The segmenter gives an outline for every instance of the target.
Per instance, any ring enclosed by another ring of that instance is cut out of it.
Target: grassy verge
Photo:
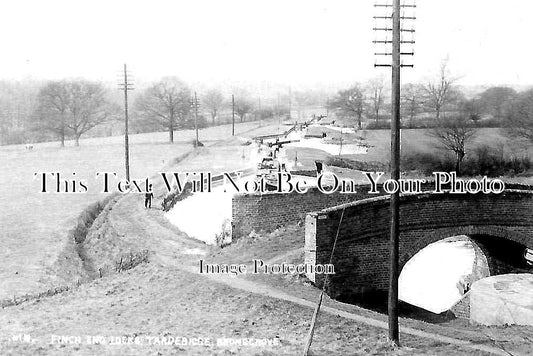
[[[206,263],[243,263],[249,265],[253,259],[260,259],[274,263],[289,263],[296,264],[304,262],[304,252],[302,248],[304,241],[304,228],[294,225],[279,229],[269,234],[254,234],[242,238],[234,244],[222,249],[213,248],[210,254],[206,258]],[[515,350],[519,353],[533,346],[532,341],[527,336],[531,331],[531,327],[523,326],[491,327],[477,326],[470,326],[467,320],[457,319],[443,323],[435,324],[419,320],[402,318],[401,325],[449,337],[456,338],[490,346],[502,345],[509,350]],[[263,274],[247,274],[241,277],[248,280],[271,286],[297,297],[314,302],[318,300],[319,290],[313,286],[305,276],[286,274]],[[439,344],[434,342],[421,340],[415,340],[404,334],[402,339],[406,345],[417,349],[421,348],[430,354],[438,354],[438,350],[449,350],[450,354],[463,354],[450,345],[445,343]],[[387,322],[387,315],[365,309],[354,305],[342,303],[326,298],[324,305],[366,317]],[[319,319],[327,317],[322,312]],[[339,331],[344,332],[343,327],[339,326]],[[323,330],[326,335],[333,335]]]

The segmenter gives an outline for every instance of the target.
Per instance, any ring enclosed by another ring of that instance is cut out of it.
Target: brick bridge
[[[523,256],[526,247],[533,249],[533,190],[507,190],[501,194],[440,194],[426,193],[403,195],[401,199],[400,220],[400,271],[411,257],[430,244],[452,236],[466,235],[473,241],[476,254],[481,251],[483,256],[476,265],[474,273],[479,278],[489,275],[508,273],[518,270],[524,271],[527,267]],[[328,294],[335,298],[340,298],[358,295],[367,291],[384,291],[388,289],[389,273],[389,252],[390,200],[389,196],[382,196],[349,203],[307,214],[305,230],[305,259],[307,263],[326,264],[329,260],[330,253],[343,208],[344,213],[333,261],[336,274],[331,276],[327,288]],[[309,274],[308,277],[319,286],[323,285],[324,275]]]

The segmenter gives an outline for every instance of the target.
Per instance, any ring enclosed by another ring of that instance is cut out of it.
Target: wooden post
[[[393,0],[393,24],[392,28],[393,32],[392,55],[392,94],[391,98],[392,106],[391,131],[391,179],[398,182],[400,177],[400,71],[401,67],[400,58],[400,0]],[[390,206],[391,214],[390,237],[390,273],[388,303],[388,316],[389,338],[394,344],[399,345],[398,301],[399,242],[399,215],[400,211],[399,206],[399,190],[395,193],[391,194]]]
[[[125,145],[125,161],[126,179],[129,183],[130,179],[129,155],[129,148],[128,125],[128,94],[127,96],[128,89],[128,85],[127,68],[125,63],[124,66],[124,102],[125,108],[124,106],[125,118],[125,135],[124,139]]]
[[[196,146],[197,148],[199,144],[198,131],[198,101],[196,92],[194,92],[194,97],[195,115],[195,122],[196,140]]]
[[[232,136],[235,136],[235,105],[234,96],[232,93]]]

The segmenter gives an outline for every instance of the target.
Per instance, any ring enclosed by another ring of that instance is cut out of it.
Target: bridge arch
[[[501,254],[494,251],[495,247],[501,248],[512,257],[521,258],[527,245],[525,244],[530,238],[525,233],[510,231],[506,227],[496,226],[469,225],[467,226],[459,226],[448,228],[433,229],[430,234],[425,235],[423,238],[412,240],[405,236],[405,240],[404,247],[400,255],[399,264],[400,272],[408,261],[423,249],[433,243],[441,241],[456,236],[467,236],[480,250],[487,257],[487,264],[489,275],[508,273],[517,268],[525,267],[525,261],[524,264],[517,263],[513,265],[505,259],[501,262]],[[494,258],[496,254],[499,258]]]
[[[471,195],[422,193],[402,195],[400,213],[400,267],[427,245],[451,236],[466,235],[473,239],[487,256],[490,274],[504,273],[512,267],[506,265],[506,261],[498,260],[497,247],[502,245],[524,248],[533,248],[533,190],[508,190],[501,194],[479,194]],[[338,227],[341,214],[344,209],[343,221],[339,229],[339,236],[333,262],[335,267],[336,274],[331,276],[327,288],[328,294],[333,297],[348,293],[358,293],[362,290],[388,290],[390,196],[383,196],[358,201],[311,213],[306,216],[305,247],[305,258],[307,263],[316,264],[328,263],[332,245]],[[309,278],[319,286],[323,285],[324,275],[307,274]]]

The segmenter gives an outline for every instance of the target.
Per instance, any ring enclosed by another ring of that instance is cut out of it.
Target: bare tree
[[[175,77],[164,77],[157,83],[146,89],[135,101],[135,108],[142,119],[153,122],[168,130],[170,143],[174,143],[174,130],[178,128],[178,124],[184,121],[190,110],[190,90],[181,80]]]
[[[253,108],[253,104],[247,99],[242,97],[240,98],[235,100],[235,112],[240,119],[240,122],[244,122],[245,118],[248,113],[252,112]]]
[[[371,80],[368,84],[367,89],[369,93],[368,97],[370,102],[370,106],[376,123],[377,124],[379,120],[379,115],[384,103],[384,89],[385,87],[383,77],[378,77]]]
[[[116,114],[118,109],[116,105],[111,104],[107,97],[107,93],[105,89],[101,84],[82,80],[73,80],[69,81],[50,82],[41,89],[38,98],[39,104],[36,117],[38,126],[54,132],[59,135],[61,141],[61,145],[64,146],[65,137],[71,133],[74,137],[76,146],[79,146],[79,140],[82,135],[93,128],[109,120]]]
[[[357,84],[352,87],[346,90],[342,90],[338,92],[337,96],[331,101],[329,103],[330,108],[337,110],[343,115],[355,118],[358,129],[362,128],[362,117],[364,110],[364,95],[362,90],[360,86]]]
[[[533,88],[519,94],[516,99],[511,102],[508,108],[508,111],[506,123],[506,131],[509,136],[521,138],[528,140],[529,142],[533,142]]]
[[[425,86],[426,98],[426,102],[435,112],[435,117],[437,121],[440,119],[440,115],[445,107],[448,101],[450,94],[451,88],[456,79],[451,77],[447,69],[448,61],[447,59],[442,62],[439,70],[439,74],[438,78],[434,81],[429,81]]]
[[[66,102],[68,97],[66,89],[66,83],[64,82],[54,81],[56,82],[50,82],[41,89],[38,96],[38,103],[36,119],[37,126],[54,133],[59,136],[61,148],[65,146],[65,138],[67,133],[66,118],[67,104]]]
[[[74,136],[76,146],[79,146],[79,140],[82,135],[93,128],[111,119],[118,112],[118,107],[110,103],[106,97],[106,91],[102,85],[97,83],[81,80],[69,82],[67,86],[68,95],[70,100],[67,100],[67,115],[66,125],[72,132]]]
[[[442,120],[437,127],[428,132],[430,135],[438,139],[442,145],[444,149],[448,150],[454,153],[456,159],[455,166],[455,171],[459,174],[461,170],[461,164],[467,152],[467,145],[475,136],[477,129],[470,124],[469,120],[462,115],[452,118],[446,120]]]
[[[215,124],[215,120],[218,116],[218,112],[224,104],[224,98],[220,91],[215,89],[211,89],[205,94],[203,99],[205,107],[208,109],[211,116],[213,126]]]
[[[403,112],[402,116],[406,116],[409,120],[408,126],[412,128],[414,125],[414,120],[416,116],[421,110],[423,103],[423,93],[424,89],[421,85],[413,84],[407,84],[402,87],[401,93],[401,108]]]

